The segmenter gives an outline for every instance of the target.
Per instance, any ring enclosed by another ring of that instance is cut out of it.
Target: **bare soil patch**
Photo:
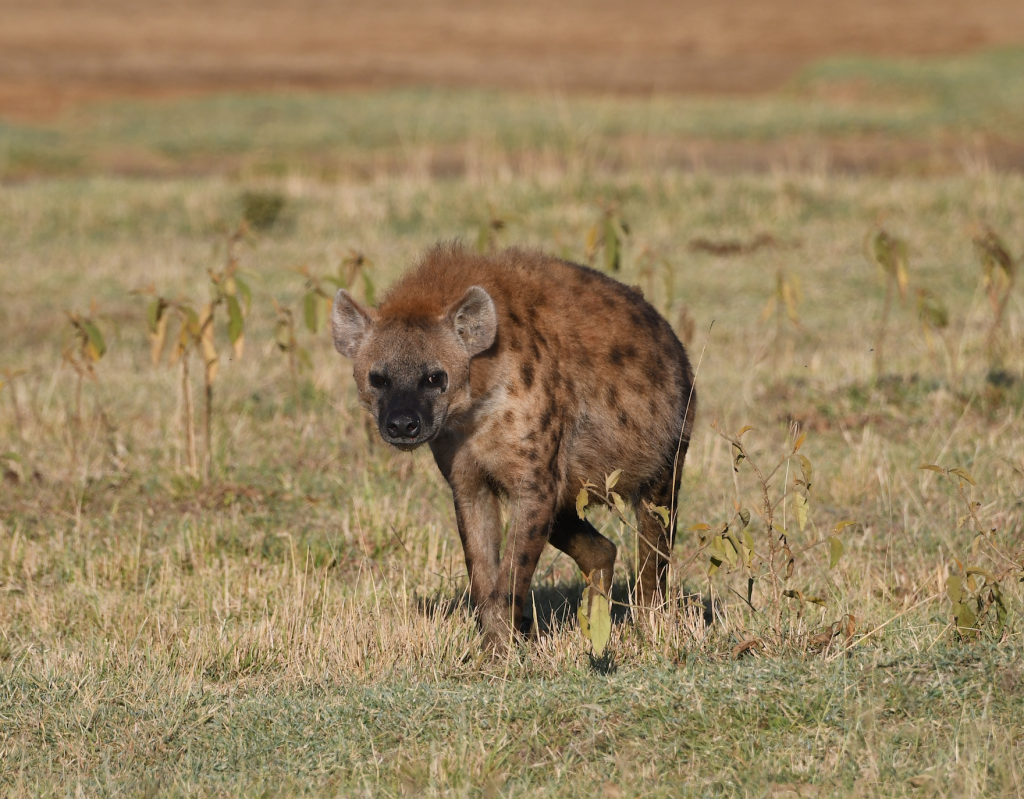
[[[1024,42],[1024,5],[1017,0],[994,0],[981,4],[965,0],[867,0],[857,3],[788,2],[635,0],[631,2],[568,0],[555,4],[534,0],[471,2],[467,0],[354,0],[342,4],[320,0],[203,0],[143,4],[114,0],[0,0],[0,114],[9,118],[45,118],[74,103],[112,97],[148,97],[225,91],[300,88],[328,89],[419,84],[601,92],[751,92],[775,89],[808,62],[835,54],[938,55]]]

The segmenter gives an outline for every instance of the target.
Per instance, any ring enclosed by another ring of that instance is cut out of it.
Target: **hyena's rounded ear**
[[[474,356],[488,349],[494,342],[497,332],[497,312],[493,301],[488,293],[480,286],[473,286],[468,289],[460,300],[452,306],[448,316],[470,357]]]
[[[337,351],[346,357],[354,359],[362,343],[369,332],[372,325],[372,318],[369,313],[356,302],[346,290],[339,289],[334,300],[331,313],[331,324],[334,343]]]

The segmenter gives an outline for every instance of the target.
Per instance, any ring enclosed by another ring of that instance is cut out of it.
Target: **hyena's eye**
[[[425,382],[428,387],[444,390],[447,385],[447,374],[441,370],[430,374],[425,378]]]
[[[390,384],[390,380],[385,376],[378,373],[369,373],[369,382],[371,386],[376,389],[386,389]]]

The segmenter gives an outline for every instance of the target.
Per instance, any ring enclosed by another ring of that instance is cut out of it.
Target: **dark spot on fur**
[[[546,349],[548,348],[548,342],[546,337],[537,329],[534,334],[536,339],[540,346]]]
[[[519,352],[521,349],[521,343],[519,337],[513,333],[509,335],[508,340],[508,345],[510,350],[514,352]]]
[[[624,411],[620,410],[618,413],[618,417],[619,425],[623,427],[628,426],[629,422],[628,416]]]
[[[606,394],[608,405],[614,409],[618,407],[618,394],[616,386],[614,384],[610,384],[607,389]]]
[[[532,364],[523,364],[521,368],[521,376],[524,384],[527,389],[532,388],[534,377],[534,372]]]
[[[615,366],[619,366],[623,363],[624,357],[624,351],[617,345],[613,345],[609,353],[608,359],[611,364]]]
[[[545,411],[540,420],[540,428],[542,432],[547,431],[551,424],[552,420],[552,414],[550,408]]]
[[[509,318],[512,325],[517,326],[521,326],[522,322],[519,316],[513,311],[509,311]]]
[[[649,397],[648,402],[649,412],[651,416],[656,415],[657,409],[657,404],[653,397]]]
[[[520,567],[526,567],[528,564],[530,559],[528,554],[524,552],[520,554],[518,561]]]
[[[515,416],[512,410],[507,410],[504,414],[503,418],[505,423],[511,425],[514,420]]]
[[[624,353],[627,359],[632,359],[636,358],[637,354],[637,350],[635,346],[631,344],[626,346]]]
[[[531,339],[530,345],[534,360],[538,362],[541,358],[541,355],[536,340]]]

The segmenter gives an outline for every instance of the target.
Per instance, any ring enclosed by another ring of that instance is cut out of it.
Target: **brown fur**
[[[638,595],[647,605],[660,600],[675,529],[667,530],[642,504],[674,506],[695,409],[691,368],[684,349],[667,322],[635,291],[594,270],[533,252],[511,249],[488,256],[472,255],[457,245],[439,245],[391,289],[378,310],[363,309],[340,292],[333,318],[337,348],[355,359],[354,372],[363,405],[377,417],[384,439],[408,449],[428,441],[438,466],[451,487],[471,582],[471,595],[489,643],[498,647],[519,624],[535,566],[547,542],[563,550],[604,588],[609,588],[617,548],[575,513],[574,501],[584,479],[602,485],[604,475],[617,468],[623,470],[616,490],[636,508],[640,532]],[[416,437],[389,439],[391,417],[418,430]],[[512,509],[507,544],[501,553],[502,526],[499,499]],[[446,373],[448,386],[440,393],[428,387],[424,375]],[[369,374],[387,375],[388,389],[373,388]]]

